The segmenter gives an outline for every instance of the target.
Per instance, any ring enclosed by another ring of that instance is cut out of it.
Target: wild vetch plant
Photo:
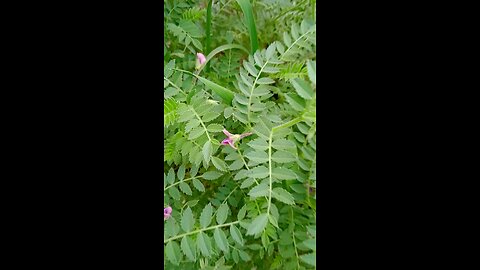
[[[165,269],[314,269],[316,252],[316,112],[316,34],[315,1],[288,1],[278,0],[250,1],[246,0],[198,1],[166,0],[164,4],[164,147],[164,223]]]

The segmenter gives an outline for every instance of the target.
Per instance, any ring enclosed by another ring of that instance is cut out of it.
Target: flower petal
[[[206,57],[201,53],[197,53],[197,59],[200,65],[203,65],[206,61]]]
[[[223,145],[225,145],[230,144],[231,140],[232,139],[226,138],[228,139],[224,139],[221,143]]]
[[[228,142],[229,144],[233,149],[237,149],[234,145],[232,140],[229,140]]]
[[[233,135],[228,131],[225,129],[224,128],[223,132],[225,135],[229,137]]]

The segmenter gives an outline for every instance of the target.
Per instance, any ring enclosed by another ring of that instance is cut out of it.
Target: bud
[[[196,67],[195,67],[197,70],[201,68],[201,67],[206,61],[206,57],[201,53],[197,53]]]

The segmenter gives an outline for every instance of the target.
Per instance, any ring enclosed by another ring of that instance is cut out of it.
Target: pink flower
[[[197,56],[196,65],[196,69],[199,69],[206,61],[206,57],[201,53],[197,53],[196,56]]]
[[[165,208],[164,209],[164,220],[168,220],[166,219],[170,218],[172,212],[172,208],[169,206]]]
[[[223,133],[228,137],[221,142],[222,145],[230,145],[233,149],[237,149],[235,146],[235,142],[243,138],[252,134],[253,134],[252,132],[248,132],[243,134],[237,135],[239,134],[232,134],[228,131],[225,129],[224,128]]]

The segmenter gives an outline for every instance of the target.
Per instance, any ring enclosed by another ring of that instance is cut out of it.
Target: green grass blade
[[[196,77],[196,78],[202,82],[210,89],[215,93],[222,98],[222,99],[226,104],[231,105],[234,96],[234,92],[205,78],[186,70],[178,69],[175,68],[174,70],[180,71],[191,75]]]
[[[252,6],[249,0],[236,0],[237,2],[240,6],[244,14],[245,21],[246,21],[250,37],[251,52],[252,56],[258,48],[258,41],[256,29],[256,25],[254,19]]]
[[[195,76],[201,81],[209,88],[219,96],[229,105],[231,106],[234,95],[234,93],[226,88],[215,83],[203,77],[196,75]]]
[[[248,54],[249,54],[249,51],[244,47],[240,45],[236,44],[225,44],[227,45],[222,45],[216,48],[209,53],[206,57],[206,64],[201,67],[198,71],[197,74],[199,74],[206,66],[213,57],[217,54],[223,51],[231,49],[238,49],[242,50]]]
[[[208,2],[206,18],[206,39],[205,44],[206,46],[204,54],[208,54],[210,53],[211,35],[212,15],[211,16],[212,10],[212,4],[213,0],[209,0]],[[206,64],[206,71],[208,72],[210,68],[209,65],[208,61]]]

